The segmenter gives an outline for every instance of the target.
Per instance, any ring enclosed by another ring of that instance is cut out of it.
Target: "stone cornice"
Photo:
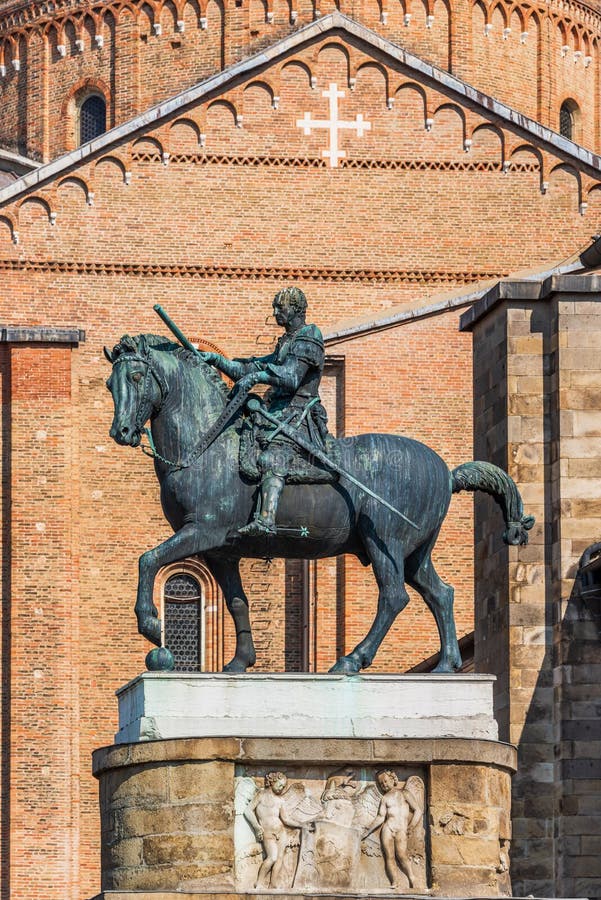
[[[601,272],[580,272],[558,272],[536,280],[525,280],[517,278],[500,282],[488,291],[468,310],[461,316],[459,328],[463,331],[471,331],[476,324],[483,319],[502,302],[525,301],[538,302],[547,300],[554,294],[582,295],[593,294],[599,296],[601,292]]]
[[[56,344],[68,344],[77,345],[85,340],[85,331],[75,328],[70,328],[47,326],[0,326],[0,343],[33,343]]]

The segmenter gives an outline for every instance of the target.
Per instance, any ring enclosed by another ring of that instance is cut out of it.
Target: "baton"
[[[158,304],[153,305],[153,309],[166,325],[182,345],[186,349],[198,356],[202,356],[200,352],[185,336],[178,326],[173,321],[163,308]]]

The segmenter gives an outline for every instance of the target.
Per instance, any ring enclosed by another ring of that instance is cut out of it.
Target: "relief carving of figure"
[[[380,828],[380,837],[386,873],[394,890],[402,888],[399,876],[399,869],[407,878],[411,889],[415,888],[415,880],[408,847],[409,834],[422,823],[424,810],[409,782],[401,783],[394,772],[387,770],[377,774],[377,783],[383,795],[376,818],[363,833],[363,840]]]
[[[296,783],[288,787],[288,778],[283,772],[271,772],[265,775],[264,788],[258,792],[243,814],[254,830],[257,840],[262,843],[265,856],[259,869],[255,887],[267,887],[278,888],[288,886],[283,883],[285,852],[291,844],[291,830],[296,830],[313,822],[322,815],[322,809],[308,794],[302,784]]]
[[[328,776],[319,794],[319,779],[291,782],[283,772],[269,772],[264,777],[264,786],[258,789],[256,779],[240,777],[237,788],[240,798],[240,818],[248,830],[246,838],[241,826],[237,846],[239,866],[238,873],[245,887],[286,889],[301,893],[316,890],[383,889],[389,882],[396,891],[427,890],[424,823],[425,791],[423,780],[414,774],[401,783],[393,771],[381,771],[374,781],[361,781],[351,769],[340,769]],[[261,845],[261,859],[256,858],[259,852],[256,841]]]

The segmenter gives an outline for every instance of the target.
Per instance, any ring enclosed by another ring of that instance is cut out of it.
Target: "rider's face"
[[[293,311],[291,306],[287,301],[276,298],[273,302],[273,310],[274,316],[278,325],[284,327],[290,322],[293,315]]]

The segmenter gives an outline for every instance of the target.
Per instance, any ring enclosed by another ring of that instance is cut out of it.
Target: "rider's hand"
[[[242,392],[245,393],[249,391],[257,381],[256,373],[248,373],[236,382],[231,393],[233,397]]]
[[[262,842],[264,838],[264,833],[263,829],[259,829],[256,831],[256,835],[257,841]]]
[[[213,352],[203,351],[199,351],[198,356],[206,363],[212,365],[216,365],[220,358],[219,354]]]

